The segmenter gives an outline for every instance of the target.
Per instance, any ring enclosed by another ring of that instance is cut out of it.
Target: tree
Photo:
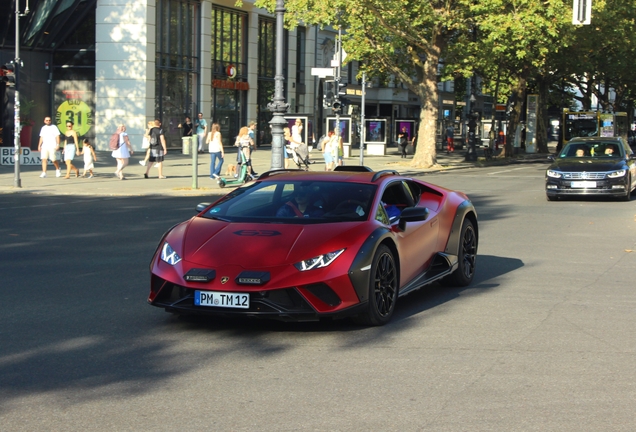
[[[470,0],[425,1],[411,0],[286,0],[286,24],[293,27],[299,22],[310,24],[340,26],[347,32],[342,43],[350,58],[361,62],[362,68],[370,77],[392,75],[421,98],[422,103],[417,150],[412,162],[413,166],[428,167],[436,165],[436,154],[435,145],[438,114],[438,65],[449,43],[459,41],[468,30],[466,15],[470,9]],[[273,10],[275,0],[258,0],[255,5]]]

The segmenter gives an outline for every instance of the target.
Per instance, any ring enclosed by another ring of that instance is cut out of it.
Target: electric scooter
[[[220,177],[217,182],[222,189],[226,186],[238,186],[243,184],[247,181],[248,177],[248,171],[247,173],[248,167],[246,162],[245,156],[239,148],[241,162],[240,165],[240,169],[238,173],[238,177],[234,179],[230,179],[226,180],[224,177]]]

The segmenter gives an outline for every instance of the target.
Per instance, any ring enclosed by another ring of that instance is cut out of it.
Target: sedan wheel
[[[369,298],[366,311],[356,317],[356,321],[362,324],[376,326],[383,325],[390,321],[395,308],[398,290],[398,276],[393,254],[387,246],[381,245],[376,252],[371,269],[369,292]]]
[[[461,237],[461,242],[459,246],[458,257],[458,268],[449,276],[443,280],[444,284],[451,286],[456,286],[461,287],[469,285],[473,281],[476,265],[477,241],[477,237],[472,223],[469,219],[465,219],[462,226]]]
[[[628,177],[626,188],[627,190],[625,195],[621,197],[621,200],[624,201],[630,201],[631,193],[631,177]]]

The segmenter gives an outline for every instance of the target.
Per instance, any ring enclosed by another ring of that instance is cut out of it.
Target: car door
[[[401,273],[400,287],[402,286],[423,272],[427,267],[436,250],[438,232],[439,226],[436,212],[432,211],[425,221],[408,222],[401,228],[399,222],[399,217],[389,222],[397,244]],[[416,205],[414,196],[406,180],[399,180],[388,183],[382,195],[382,202],[385,207],[396,206],[402,210],[407,207]]]

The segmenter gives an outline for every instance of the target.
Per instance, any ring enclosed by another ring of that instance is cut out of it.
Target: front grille
[[[607,172],[563,172],[563,179],[570,180],[600,180],[606,178]]]

